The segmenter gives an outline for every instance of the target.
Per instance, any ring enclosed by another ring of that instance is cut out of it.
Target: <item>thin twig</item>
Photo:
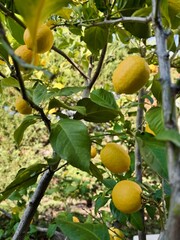
[[[26,27],[22,21],[17,17],[16,16],[14,13],[9,10],[1,3],[0,4],[0,10],[5,13],[5,16],[7,16],[11,18],[17,22],[18,24],[24,28],[26,28]]]
[[[88,79],[88,77],[81,69],[76,63],[72,61],[72,59],[67,56],[63,51],[54,46],[53,45],[52,50],[53,50],[62,56],[70,63],[71,63],[74,68],[86,79]]]

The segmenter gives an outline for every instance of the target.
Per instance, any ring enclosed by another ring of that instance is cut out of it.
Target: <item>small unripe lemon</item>
[[[75,216],[73,216],[73,222],[78,223],[76,222],[80,222],[78,218]]]
[[[130,164],[130,158],[128,153],[124,148],[124,147],[116,143],[112,143],[107,143],[103,149],[101,150],[100,155],[101,160],[104,166],[110,170],[111,172],[116,173],[116,174],[125,172],[129,170]]]
[[[112,227],[107,231],[109,232],[110,240],[120,240],[124,239],[124,235],[122,231],[121,230],[114,227]]]
[[[93,146],[91,146],[91,158],[93,158],[97,155],[97,151],[95,147]]]
[[[22,45],[20,46],[15,50],[15,54],[19,57],[24,61],[29,64],[31,64],[31,63],[35,65],[38,65],[39,59],[39,58],[38,54],[34,54],[32,50],[28,49],[26,45]]]
[[[45,24],[42,24],[37,30],[36,36],[34,38],[32,37],[28,28],[24,31],[24,36],[23,36],[25,44],[26,44],[29,49],[33,49],[38,53],[44,53],[50,50],[53,44],[54,38],[53,39],[53,34],[50,28]]]
[[[16,99],[15,106],[16,109],[19,113],[24,114],[30,114],[32,113],[32,109],[30,105],[21,97],[19,97]]]
[[[142,197],[141,199],[142,190],[140,186],[135,182],[128,180],[122,180],[115,185],[112,191],[112,200],[116,208],[122,212],[123,213],[131,214],[132,213],[136,212],[141,209],[142,203]]]
[[[149,78],[150,72],[149,66],[148,65],[144,58],[143,58],[139,56],[134,55],[126,57],[119,65],[118,65],[113,74],[112,80],[113,82],[115,92],[119,93],[132,94],[136,92],[142,88],[147,82]]]

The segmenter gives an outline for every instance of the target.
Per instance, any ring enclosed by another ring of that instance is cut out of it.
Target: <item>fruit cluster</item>
[[[19,57],[25,62],[29,64],[34,64],[35,66],[38,65],[39,61],[39,53],[44,53],[50,50],[53,44],[54,38],[53,39],[53,34],[50,28],[45,24],[43,24],[38,28],[35,36],[32,36],[28,28],[25,29],[23,37],[24,41],[25,44],[20,46],[15,50],[15,54]],[[18,112],[22,114],[31,114],[32,110],[32,109],[29,105],[22,97],[18,97],[17,101],[16,99],[15,107]],[[25,71],[27,69],[21,68],[22,71]]]
[[[142,202],[141,196],[142,192],[142,190],[140,186],[135,182],[130,180],[122,180],[117,183],[114,187],[112,191],[112,200],[116,208],[122,212],[122,213],[129,214],[133,213],[137,211],[141,208]],[[107,143],[100,153],[100,157],[103,164],[103,165],[113,173],[118,174],[120,174],[128,171],[130,167],[130,157],[128,153],[123,146],[113,142],[111,143]]]
[[[50,50],[53,44],[54,38],[53,39],[53,34],[50,28],[45,24],[44,24],[39,27],[38,28],[36,33],[35,36],[32,36],[31,33],[28,28],[25,29],[23,37],[24,41],[25,44],[20,46],[15,50],[15,54],[18,56],[28,64],[33,63],[34,65],[38,65],[39,59],[39,53],[44,53]]]

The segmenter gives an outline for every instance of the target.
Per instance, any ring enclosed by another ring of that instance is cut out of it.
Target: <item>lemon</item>
[[[39,59],[39,58],[38,54],[34,54],[32,50],[28,49],[26,45],[22,45],[20,46],[15,50],[15,54],[19,57],[24,61],[29,64],[33,63],[34,65],[38,65]]]
[[[107,143],[103,149],[101,150],[100,155],[101,160],[104,166],[110,170],[112,172],[117,174],[118,173],[122,173],[128,171],[130,166],[130,158],[128,153],[124,148],[123,146],[113,142],[111,143]]]
[[[149,78],[150,72],[149,66],[148,65],[144,58],[143,58],[139,56],[133,55],[127,57],[118,65],[113,74],[113,75],[112,79],[115,91],[117,93],[133,94],[139,90],[145,85]]]
[[[107,231],[109,232],[110,240],[120,240],[124,239],[124,235],[122,231],[120,229],[113,227],[112,227]]]
[[[80,222],[78,218],[75,216],[73,216],[73,222],[78,223],[76,222]]]
[[[97,155],[97,151],[95,147],[93,146],[91,146],[91,158],[93,158]]]
[[[145,132],[149,133],[155,136],[155,134],[150,128],[148,124],[146,124],[145,128]]]
[[[16,109],[19,113],[24,114],[30,114],[32,113],[32,109],[30,105],[21,97],[19,97],[16,99],[15,106]]]
[[[42,24],[37,30],[36,36],[34,37],[32,37],[28,28],[24,31],[24,36],[23,34],[24,41],[27,46],[29,49],[33,49],[38,53],[44,53],[50,50],[53,44],[54,39],[53,34],[50,28],[45,24]]]
[[[122,212],[123,213],[131,214],[132,213],[136,212],[141,209],[142,203],[141,198],[142,190],[140,186],[135,182],[128,180],[122,180],[115,185],[112,191],[112,200],[116,208]]]

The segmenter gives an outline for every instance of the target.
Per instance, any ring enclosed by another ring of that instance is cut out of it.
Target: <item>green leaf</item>
[[[78,113],[75,114],[75,119],[83,119],[89,122],[91,122],[100,123],[109,121],[114,119],[121,113],[117,110],[115,110],[103,107],[95,103],[90,99],[89,98],[85,98],[81,100],[78,103],[79,106],[84,106],[86,109],[86,115],[82,115]]]
[[[139,146],[140,148],[140,152],[144,160],[150,167],[153,170],[160,176],[168,180],[167,160],[167,152],[166,145],[164,142],[157,140],[152,136],[149,134],[137,134],[136,138]]]
[[[158,134],[160,132],[164,131],[164,125],[163,116],[163,112],[161,107],[154,107],[150,108],[147,112],[146,111],[145,118],[151,130],[156,134]]]
[[[103,12],[107,11],[106,1],[102,0],[95,0],[95,4],[97,8],[99,11]]]
[[[108,29],[106,27],[92,26],[94,27],[90,27],[86,28],[83,39],[87,45],[88,49],[93,53],[96,54],[100,51],[99,50],[103,49],[106,44],[108,40]],[[93,38],[93,42],[92,40]]]
[[[171,21],[169,16],[168,1],[170,0],[163,0],[161,3],[160,7],[161,11],[161,12],[167,23],[167,26],[170,27],[171,25]]]
[[[18,43],[22,45],[24,44],[23,37],[24,32],[24,28],[17,23],[16,21],[11,18],[8,17],[7,19],[7,23],[8,29],[13,37]]]
[[[95,214],[97,214],[97,213],[101,207],[103,207],[108,201],[109,199],[110,198],[103,195],[101,196],[100,196],[96,199],[95,204]]]
[[[64,220],[59,218],[57,222],[61,230],[64,234],[64,235],[68,237],[69,240],[88,240],[86,239],[93,240],[109,240],[109,234],[106,226],[102,224],[98,224],[82,223],[72,223],[74,222]]]
[[[57,228],[57,225],[55,224],[49,224],[47,232],[47,237],[49,238],[53,237],[54,234]]]
[[[57,95],[58,96],[72,96],[70,95],[75,94],[79,92],[84,90],[86,88],[84,87],[66,87],[61,89],[60,89]]]
[[[47,89],[45,85],[41,83],[38,83],[33,90],[32,99],[33,102],[38,105],[46,99]]]
[[[172,142],[178,147],[180,147],[180,134],[178,133],[179,132],[173,129],[166,129],[158,133],[155,137],[157,139],[163,141],[168,141]]]
[[[25,130],[31,125],[35,123],[36,123],[36,121],[37,117],[33,116],[28,116],[26,117],[25,117],[23,121],[19,127],[15,130],[14,134],[14,138],[16,142],[17,145],[20,145],[21,141],[22,141]]]
[[[7,63],[9,63],[9,56],[8,56],[8,53],[5,48],[3,47],[3,44],[0,42],[0,55]],[[0,40],[1,41],[1,40]]]
[[[91,162],[90,163],[90,173],[100,181],[103,181],[103,177],[100,171],[96,165]]]
[[[5,87],[19,87],[19,82],[17,81],[18,80],[12,77],[7,77],[9,78],[5,78],[1,79],[1,84],[2,88]]]
[[[42,171],[43,167],[44,168],[48,166],[46,164],[42,164],[38,163],[32,165],[27,168],[20,169],[14,181],[11,182],[6,188],[2,193],[1,191],[0,201],[1,201],[7,198],[12,192],[17,191],[23,188],[26,188],[34,184],[37,180],[37,178]]]
[[[90,94],[90,99],[95,103],[103,107],[114,110],[118,110],[119,109],[118,105],[117,105],[113,94],[112,93],[107,91],[103,89],[99,89],[92,91]]]
[[[138,230],[142,231],[144,227],[143,221],[142,220],[142,216],[140,212],[140,211],[137,212],[130,215],[130,223]]]
[[[180,24],[180,20],[179,16],[180,10],[180,0],[168,0],[168,11],[171,22],[171,28],[174,29],[178,28]]]
[[[116,184],[117,183],[114,179],[108,178],[104,179],[103,178],[103,183],[107,188],[112,189],[113,189],[113,188]]]
[[[131,22],[133,23],[129,22],[125,22],[127,23],[123,23],[124,28],[128,31],[133,35],[138,38],[146,39],[150,37],[151,36],[150,25],[147,23]]]
[[[162,88],[160,83],[156,76],[155,77],[153,80],[153,82],[151,88],[152,93],[159,103],[162,103]]]
[[[90,151],[91,143],[87,128],[81,121],[69,119],[62,119],[56,124],[52,126],[52,129],[50,137],[50,142],[55,152],[62,158],[68,161],[71,165],[80,169],[84,171],[89,171],[90,161]]]
[[[130,40],[131,34],[127,31],[126,30],[119,27],[116,27],[116,32],[118,35],[122,43],[127,44],[128,41]]]
[[[147,212],[151,219],[154,219],[156,212],[156,207],[147,205],[145,207]]]

